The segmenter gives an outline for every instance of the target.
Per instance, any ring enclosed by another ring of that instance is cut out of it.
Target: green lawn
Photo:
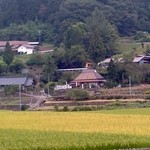
[[[115,57],[122,57],[124,55],[131,55],[129,54],[134,55],[143,55],[145,52],[147,48],[147,46],[150,46],[150,42],[146,42],[144,43],[144,47],[143,49],[141,43],[139,43],[135,41],[129,42],[130,41],[126,42],[118,42],[118,46],[117,47],[119,55],[118,53]]]

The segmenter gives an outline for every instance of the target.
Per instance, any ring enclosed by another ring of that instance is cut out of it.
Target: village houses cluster
[[[81,73],[81,74],[68,84],[67,82],[66,85],[57,85],[55,86],[55,90],[68,89],[72,88],[81,87],[83,90],[85,87],[85,85],[88,85],[88,88],[97,87],[99,87],[103,85],[106,81],[94,68],[93,70],[93,64],[89,62],[86,62],[86,64],[85,68],[76,68],[58,69],[58,70],[63,72],[66,71],[70,71],[68,72],[75,71],[80,71]],[[53,49],[48,48],[46,47],[40,46],[39,42],[18,41],[17,41],[9,41],[11,47],[15,54],[28,54],[26,55],[32,54],[35,52],[37,47],[39,48],[38,52],[44,53],[49,52],[53,52]],[[0,82],[0,86],[12,85],[16,85],[19,83],[25,87],[31,86],[33,82],[33,79],[27,77],[23,78],[5,77],[7,78],[1,77],[0,80],[6,82]],[[115,58],[108,58],[98,63],[99,66],[100,64],[103,68],[107,68],[112,60],[116,62],[122,63],[124,62],[123,58],[113,59]],[[141,64],[142,63],[150,63],[150,55],[138,55],[140,56],[136,56],[133,61],[135,63]],[[6,44],[7,41],[0,41],[0,52],[4,51]],[[28,71],[25,67],[22,71],[23,75],[24,70],[27,74],[28,72]],[[39,75],[40,73],[35,72],[35,76],[39,77]]]

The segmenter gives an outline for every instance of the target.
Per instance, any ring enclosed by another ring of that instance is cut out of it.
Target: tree
[[[73,25],[67,29],[65,38],[64,43],[65,47],[70,49],[72,47],[70,46],[77,45],[82,45],[83,41],[83,37],[85,32],[85,24],[81,23],[77,23],[79,24]]]
[[[32,54],[27,62],[27,65],[30,65],[28,66],[33,65],[42,66],[45,62],[45,55],[43,54],[37,53],[33,53],[35,54]]]
[[[21,73],[21,71],[24,67],[24,65],[23,61],[19,59],[15,59],[12,64],[11,64],[9,69],[11,73],[12,72],[17,73]]]
[[[116,76],[117,72],[115,64],[113,60],[111,58],[111,60],[107,69],[108,74],[108,78],[112,81],[115,81],[116,80]]]
[[[5,50],[3,56],[3,60],[9,67],[10,65],[13,61],[14,57],[14,54],[10,45],[9,42],[7,42],[5,48]]]
[[[52,57],[53,57],[58,68],[60,69],[73,68],[84,67],[85,63],[85,62],[88,58],[88,56],[85,50],[79,45],[75,45],[70,48],[71,49],[62,50],[58,49],[60,50],[55,50]]]
[[[86,61],[88,57],[86,52],[82,47],[78,45],[75,45],[70,48],[72,49],[67,49],[65,55],[65,62],[66,68],[77,68],[84,67],[85,63],[85,61]]]
[[[106,54],[106,53],[103,42],[102,43],[102,39],[99,33],[95,31],[96,32],[93,32],[89,33],[84,41],[84,46],[89,56],[94,62],[98,63],[98,62],[103,60],[105,58]]]
[[[96,62],[98,62],[102,60],[106,57],[109,57],[114,54],[114,51],[116,46],[116,42],[117,34],[114,27],[113,27],[105,17],[105,16],[102,11],[97,8],[93,11],[91,16],[87,18],[87,21],[86,21],[88,33],[84,41],[84,44],[85,48],[90,55],[91,59]]]
[[[48,81],[48,82],[56,80],[55,79],[55,75],[57,67],[56,66],[52,57],[49,55],[46,59],[46,60],[45,64],[43,68],[43,72],[44,72],[46,77]]]

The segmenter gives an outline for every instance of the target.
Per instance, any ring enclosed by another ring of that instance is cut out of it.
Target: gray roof
[[[140,56],[136,56],[133,61],[133,62],[137,63],[141,61],[144,57],[143,55],[138,55]]]
[[[27,78],[27,79],[24,85],[27,86],[31,86],[33,83],[33,78]]]
[[[31,86],[33,82],[33,78],[31,82],[31,78],[28,79],[28,77],[0,77],[0,85],[20,85]]]

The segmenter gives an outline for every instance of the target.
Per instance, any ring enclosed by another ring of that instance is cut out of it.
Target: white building
[[[29,54],[33,54],[34,52],[34,46],[26,44],[23,44],[25,45],[20,45],[22,46],[18,47],[17,51],[18,53]]]

